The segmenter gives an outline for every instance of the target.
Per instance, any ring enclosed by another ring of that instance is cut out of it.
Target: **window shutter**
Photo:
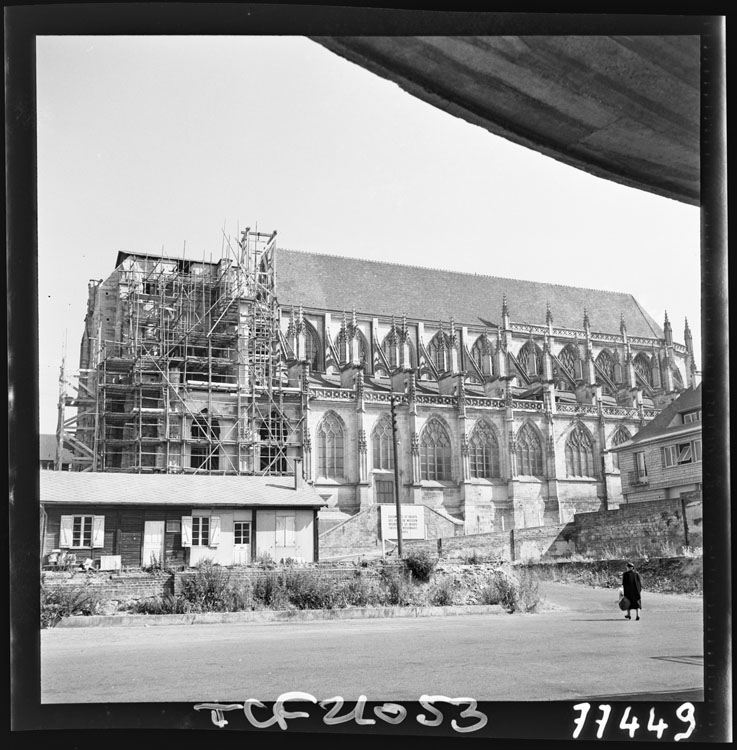
[[[668,466],[666,455],[666,449],[665,447],[661,447],[661,456],[663,468]]]
[[[209,546],[213,547],[219,545],[220,541],[220,532],[221,528],[220,517],[216,516],[210,516],[210,541]]]
[[[192,516],[186,517],[181,517],[181,525],[182,547],[192,547]]]
[[[92,545],[93,548],[104,548],[104,516],[93,516],[93,522]]]
[[[72,545],[73,515],[62,515],[60,521],[60,527],[59,548],[70,548]]]
[[[285,536],[286,546],[290,547],[295,545],[295,530],[296,520],[295,515],[291,515],[286,517],[286,531]]]

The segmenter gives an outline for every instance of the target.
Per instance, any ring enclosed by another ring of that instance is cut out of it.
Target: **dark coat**
[[[641,580],[638,572],[634,570],[629,570],[623,573],[622,582],[622,586],[624,595],[629,601],[632,609],[641,609],[641,588],[642,590]]]

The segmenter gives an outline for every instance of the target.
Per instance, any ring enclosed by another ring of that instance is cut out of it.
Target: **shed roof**
[[[40,496],[42,504],[137,505],[165,505],[211,507],[219,506],[278,507],[323,507],[326,503],[310,485],[304,485],[299,489],[294,489],[292,477],[199,475],[143,474],[88,472],[40,472]]]
[[[545,321],[546,306],[549,302],[555,326],[582,330],[584,309],[588,312],[592,331],[619,334],[622,315],[629,335],[650,338],[663,338],[662,328],[642,308],[632,294],[436,269],[276,248],[275,255],[276,290],[280,305],[340,311],[344,310],[380,316],[402,316],[428,321],[449,320],[452,316],[458,325],[500,325],[503,296],[507,297],[510,320],[520,323],[540,324]]]

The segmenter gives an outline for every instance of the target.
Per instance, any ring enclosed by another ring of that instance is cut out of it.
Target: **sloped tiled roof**
[[[39,437],[39,461],[52,461],[56,459],[56,455],[57,439],[55,435],[51,434],[41,434]],[[73,458],[73,453],[65,447],[62,452],[62,463],[71,463]]]
[[[640,430],[628,441],[612,448],[613,451],[635,446],[638,444],[681,433],[701,431],[702,423],[698,422],[683,424],[680,415],[685,412],[701,408],[701,384],[695,387],[690,387],[685,390],[650,422]]]
[[[649,423],[639,431],[632,439],[633,444],[667,435],[672,432],[681,432],[685,429],[701,429],[701,422],[695,422],[684,425],[679,417],[682,413],[701,408],[701,384],[695,387],[690,387],[685,390]]]
[[[292,477],[284,477],[153,474],[149,475],[121,473],[86,472],[40,472],[40,497],[42,503],[127,505],[227,506],[272,507],[321,507],[327,503],[307,484],[295,491]]]
[[[555,326],[582,329],[584,307],[588,312],[592,331],[619,334],[622,314],[629,335],[650,338],[663,338],[662,328],[640,306],[631,294],[435,269],[276,248],[275,255],[276,290],[280,305],[350,312],[354,307],[358,313],[386,316],[406,314],[409,318],[430,321],[454,319],[458,325],[500,325],[503,295],[507,296],[510,319],[518,323],[542,324],[545,320],[546,304],[550,304]]]

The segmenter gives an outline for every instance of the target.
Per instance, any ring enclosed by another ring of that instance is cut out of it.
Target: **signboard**
[[[424,505],[406,505],[401,505],[402,539],[426,539],[424,519]],[[397,540],[397,514],[395,505],[380,505],[380,512],[382,538]]]

